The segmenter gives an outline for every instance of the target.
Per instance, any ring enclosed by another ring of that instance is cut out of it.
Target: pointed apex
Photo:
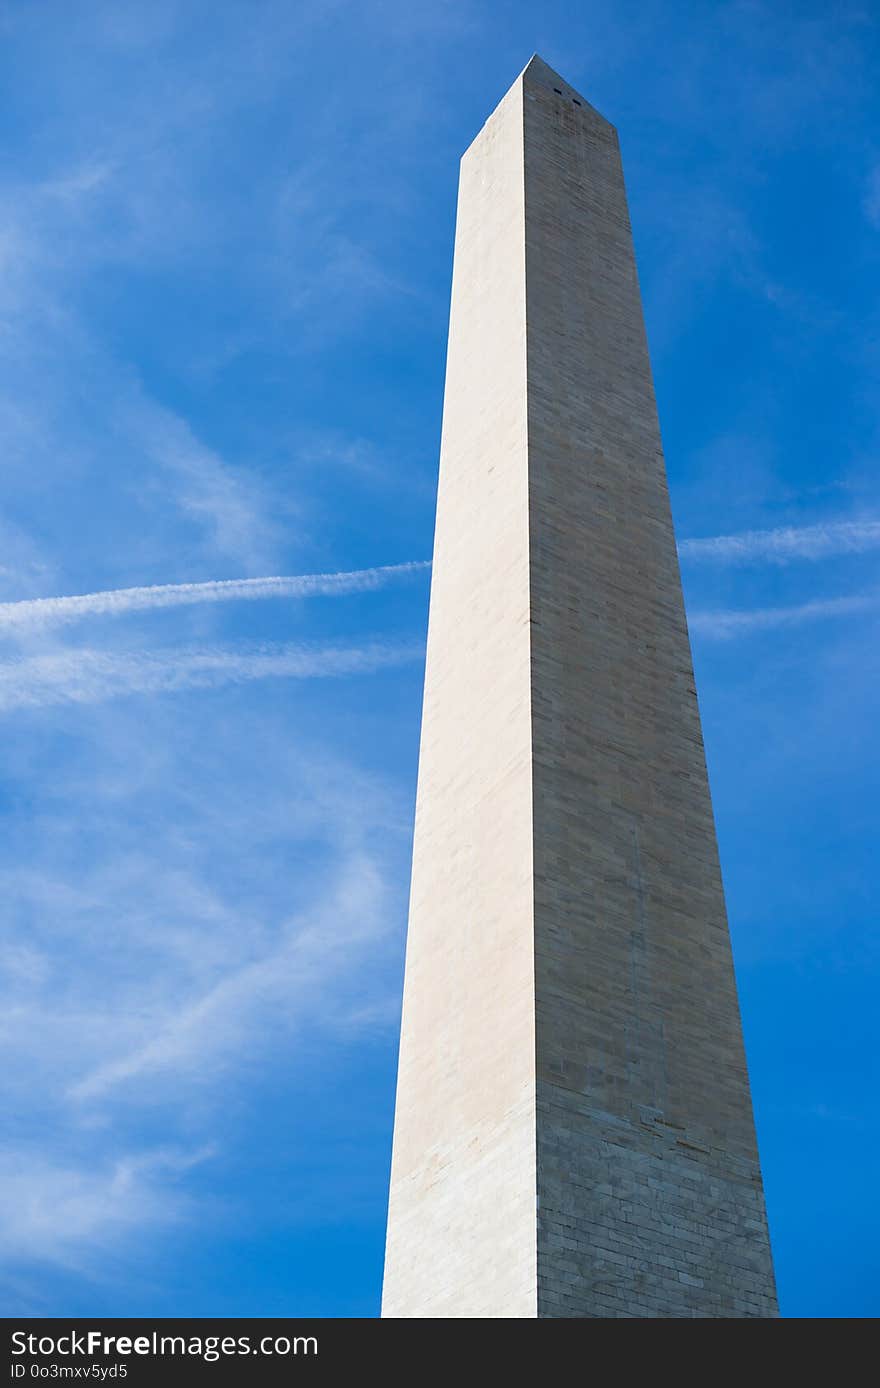
[[[554,92],[557,96],[591,111],[605,121],[605,118],[577,90],[568,83],[536,53],[531,58],[519,76],[525,87],[537,87]]]

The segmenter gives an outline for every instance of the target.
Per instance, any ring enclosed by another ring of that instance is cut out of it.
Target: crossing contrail
[[[0,663],[0,713],[53,705],[92,704],[129,695],[171,694],[194,689],[206,689],[267,679],[331,679],[367,674],[424,658],[424,642],[392,643],[374,639],[357,645],[278,645],[168,649],[150,652],[119,652],[89,649],[76,649]]]
[[[682,559],[688,561],[740,565],[764,562],[781,565],[801,560],[812,561],[850,554],[863,553],[880,548],[880,520],[865,519],[857,521],[823,523],[799,527],[782,527],[701,538],[681,540],[678,548]]]
[[[59,596],[0,603],[0,631],[24,630],[33,627],[66,623],[94,615],[124,615],[132,612],[194,604],[285,597],[299,598],[337,595],[375,590],[397,580],[409,577],[430,567],[428,560],[344,572],[222,580],[125,588],[68,596]]]

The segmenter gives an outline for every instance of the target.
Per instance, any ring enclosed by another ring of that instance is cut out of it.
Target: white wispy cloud
[[[194,604],[285,597],[333,596],[374,590],[394,580],[409,577],[430,567],[427,560],[353,571],[143,586],[68,596],[60,596],[0,603],[0,631],[71,622],[83,617],[97,615],[122,615],[137,611]]]
[[[880,520],[867,519],[858,521],[823,523],[800,527],[785,527],[747,531],[736,534],[688,539],[679,543],[679,554],[688,561],[728,564],[746,564],[763,561],[783,565],[798,560],[815,560],[880,549]]]
[[[794,626],[813,621],[847,616],[880,608],[880,594],[873,593],[810,601],[798,605],[739,610],[698,611],[688,616],[689,631],[711,639],[724,640],[762,630]]]
[[[254,1011],[259,1010],[263,1021],[283,1010],[287,1028],[310,1016],[317,998],[323,997],[325,1007],[332,1006],[330,984],[388,929],[382,910],[387,892],[379,867],[367,853],[358,850],[345,861],[329,894],[322,903],[303,917],[293,917],[279,932],[269,950],[234,967],[145,1029],[144,1039],[131,1050],[100,1065],[77,1080],[67,1094],[74,1101],[96,1100],[129,1081],[172,1071],[178,1079],[197,1070],[202,1074],[222,1071],[254,1030]],[[349,1021],[351,1026],[361,1026],[365,999],[358,1000]]]
[[[77,202],[103,187],[113,176],[117,167],[112,161],[93,157],[87,161],[69,169],[56,177],[34,186],[34,195],[57,199],[68,203]]]
[[[169,649],[155,652],[114,652],[85,648],[14,660],[0,664],[0,712],[58,704],[88,704],[134,693],[158,694],[273,678],[324,678],[366,673],[419,658],[423,651],[422,644],[393,644],[376,642],[352,646],[329,646],[265,645],[237,650],[222,648]]]
[[[294,1093],[309,1072],[316,1036],[328,1055],[390,1030],[396,1020],[400,938],[405,918],[405,866],[410,830],[409,796],[327,748],[299,747],[285,710],[203,710],[153,699],[140,709],[119,701],[82,733],[84,756],[59,757],[42,785],[23,841],[0,841],[0,886],[8,945],[0,950],[0,1043],[15,1047],[17,1064],[0,1071],[0,1107],[16,1113],[19,1130],[0,1150],[0,1250],[11,1268],[55,1266],[98,1280],[128,1262],[139,1272],[144,1247],[204,1212],[214,1150],[227,1162],[255,1070],[278,1092]],[[0,1295],[41,1315],[40,1287],[8,1285]],[[30,758],[24,743],[11,746],[6,772],[16,785]]]
[[[65,1093],[97,1094],[115,1087],[129,1074],[174,1070],[159,1096],[176,1108],[184,1072],[203,1090],[218,1074],[247,1063],[248,1050],[297,1020],[304,1008],[320,1007],[320,1025],[342,1032],[387,994],[375,985],[389,959],[382,941],[401,927],[406,907],[400,876],[410,832],[409,808],[394,789],[325,750],[302,757],[284,714],[247,711],[230,722],[222,708],[173,710],[159,701],[140,712],[121,703],[97,723],[85,782],[76,763],[58,765],[33,826],[34,853],[24,860],[7,840],[0,848],[0,894],[6,904],[7,947],[0,956],[0,1030],[4,1044],[15,1042],[21,1064],[0,1074],[0,1094],[21,1116],[47,1104],[58,1120],[57,1100]]]
[[[183,516],[203,532],[211,549],[258,571],[276,549],[279,533],[276,497],[274,506],[255,470],[234,466],[198,437],[186,419],[149,398],[143,390],[130,389],[114,411],[118,429],[137,439],[147,459],[164,474],[169,496]]]
[[[125,1154],[96,1168],[52,1159],[42,1151],[22,1146],[0,1150],[0,1251],[5,1257],[77,1267],[94,1253],[132,1230],[178,1222],[187,1208],[186,1198],[177,1187],[176,1180],[211,1154],[210,1147],[189,1153],[171,1148]]]

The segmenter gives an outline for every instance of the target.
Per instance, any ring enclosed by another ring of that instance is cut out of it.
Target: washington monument
[[[382,1315],[397,1318],[773,1317],[778,1314],[750,1095],[691,657],[616,129],[536,56],[504,97],[462,159],[459,193]]]

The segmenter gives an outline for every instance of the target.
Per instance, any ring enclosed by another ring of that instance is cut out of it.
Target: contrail
[[[91,704],[126,695],[168,693],[242,683],[269,678],[336,678],[368,673],[422,658],[425,644],[373,641],[356,646],[264,645],[254,647],[169,649],[153,652],[110,652],[92,649],[82,649],[0,663],[0,712],[62,704]]]
[[[863,520],[794,527],[747,531],[742,533],[684,540],[679,545],[679,555],[686,561],[744,564],[763,561],[783,565],[798,560],[817,560],[852,553],[861,553],[880,548],[880,520]]]
[[[65,623],[93,615],[122,615],[136,611],[201,603],[285,597],[329,596],[375,590],[390,582],[413,575],[431,566],[427,560],[346,572],[224,580],[136,587],[68,596],[59,596],[0,603],[0,630],[14,631],[44,625]]]
[[[815,620],[828,619],[876,609],[880,606],[880,594],[870,593],[823,600],[814,600],[800,605],[746,610],[724,610],[695,612],[687,617],[690,631],[708,639],[726,640],[757,631],[798,625]]]

